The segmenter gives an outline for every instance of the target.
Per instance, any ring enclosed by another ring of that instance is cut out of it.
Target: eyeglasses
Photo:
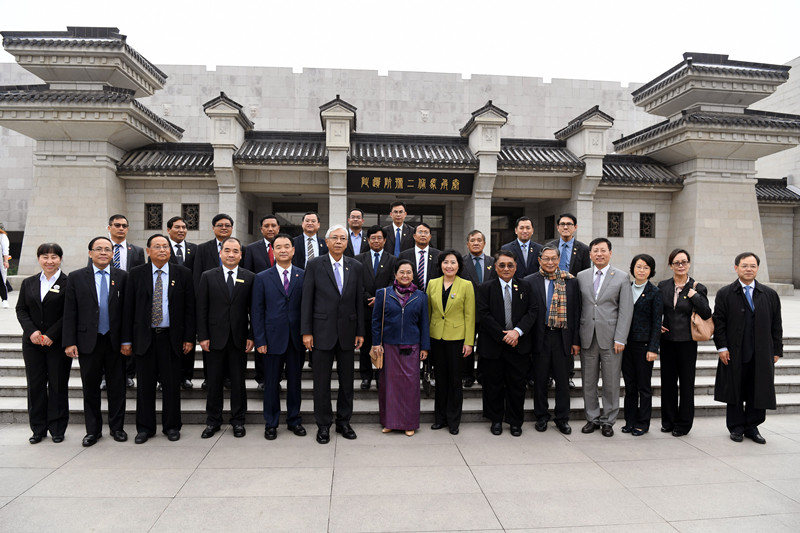
[[[112,226],[116,228],[127,228],[130,226],[126,223],[113,223]]]
[[[673,266],[681,267],[689,264],[689,261],[684,261],[674,261],[670,264]]]
[[[97,253],[111,253],[113,249],[109,248],[94,248],[90,250]]]
[[[219,223],[214,225],[215,228],[231,228],[234,226],[231,224],[221,224]]]
[[[575,225],[575,224],[571,222],[568,222],[564,223],[558,223],[558,226],[561,227],[570,227]]]
[[[371,235],[368,240],[372,242],[376,242],[385,240],[383,236],[381,235]]]
[[[426,231],[415,231],[416,235],[421,236],[429,236],[430,234],[430,232]]]
[[[327,238],[335,242],[346,242],[348,239],[348,237],[346,236],[331,236]]]
[[[496,268],[502,270],[511,269],[516,267],[516,263],[496,263]]]

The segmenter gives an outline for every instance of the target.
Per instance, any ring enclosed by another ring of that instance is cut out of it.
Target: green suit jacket
[[[452,285],[446,309],[442,306],[443,277],[431,279],[426,290],[428,297],[428,308],[430,320],[430,338],[440,340],[464,340],[465,344],[472,345],[475,337],[475,323],[476,319],[475,294],[472,283],[457,276]]]

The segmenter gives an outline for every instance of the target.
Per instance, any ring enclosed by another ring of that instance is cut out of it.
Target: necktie
[[[340,294],[341,295],[343,288],[342,278],[340,273],[339,270],[339,265],[338,263],[334,263],[334,274],[338,290]]]
[[[105,335],[110,329],[110,325],[108,303],[109,292],[105,277],[106,273],[104,270],[100,270],[96,273],[101,275],[100,282],[100,290],[98,302],[99,306],[99,312],[98,333]]]
[[[153,293],[151,327],[158,327],[163,320],[163,310],[162,308],[163,292],[162,278],[163,270],[159,269],[156,272],[157,276]]]
[[[568,272],[569,270],[570,257],[567,253],[567,243],[562,242],[561,247],[560,257],[559,264],[559,269],[564,272]]]
[[[474,263],[478,281],[479,285],[483,280],[483,275],[482,268],[480,262],[481,258],[479,257],[474,257]]]
[[[233,271],[228,270],[228,273],[227,284],[229,292],[229,295],[232,299],[235,283],[233,276]]]
[[[513,325],[512,320],[512,300],[510,287],[507,283],[504,288],[504,302],[505,324],[506,330],[511,330]]]
[[[267,248],[269,267],[274,266],[275,262],[273,249],[271,245],[267,243]]]
[[[526,267],[527,266],[528,256],[528,243],[523,243],[525,244],[521,244],[521,248],[523,255],[523,263]]]
[[[221,251],[221,246],[222,246],[221,242],[217,241],[218,249],[217,258],[219,267],[220,266],[222,266],[222,263],[220,255],[219,255]]]
[[[113,265],[116,268],[121,268],[121,262],[120,264],[121,259],[120,254],[121,245],[119,244],[115,244],[114,248]]]
[[[596,273],[594,283],[594,290],[595,296],[596,298],[599,291],[602,275],[603,274],[601,270],[598,270]]]
[[[395,256],[399,256],[400,254],[401,229],[396,229],[396,231],[394,253]]]
[[[554,280],[548,280],[547,297],[547,302],[546,321],[549,320],[550,307],[552,302],[554,290]]]
[[[748,286],[745,286],[745,295],[751,311],[754,311],[754,304],[753,302],[751,293],[752,287]]]
[[[306,264],[307,262],[314,258],[314,250],[312,241],[312,237],[308,237],[307,243],[307,247]]]
[[[289,285],[288,270],[284,270],[283,275],[283,284],[286,295],[288,296],[289,292]]]
[[[380,256],[378,252],[375,252],[374,255],[373,271],[375,276],[377,276],[379,265],[379,258]]]
[[[178,263],[178,264],[183,265],[184,263],[184,257],[182,251],[181,244],[176,244],[176,249],[175,253]]]
[[[424,291],[425,279],[425,270],[424,251],[419,251],[419,260],[417,274],[420,285],[420,289]]]

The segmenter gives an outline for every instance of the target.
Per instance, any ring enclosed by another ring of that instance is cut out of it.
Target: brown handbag
[[[383,360],[384,352],[383,354],[382,344],[377,346],[372,346],[370,350],[370,358],[372,363],[375,368],[380,369],[383,367]],[[387,296],[386,288],[384,290],[384,294],[382,314],[381,327],[381,340],[383,341],[384,324],[385,316],[385,307]],[[380,350],[376,350],[376,348],[380,348]]]
[[[692,312],[691,317],[691,329],[692,339],[695,341],[707,341],[712,338],[714,331],[713,317],[709,317],[709,319],[702,319],[696,312]],[[697,282],[695,280],[693,287],[696,291]]]

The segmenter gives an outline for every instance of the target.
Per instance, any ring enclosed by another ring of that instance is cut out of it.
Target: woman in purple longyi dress
[[[379,400],[380,420],[384,434],[399,429],[411,437],[419,427],[420,413],[420,370],[419,361],[426,359],[430,346],[427,295],[413,284],[413,264],[407,260],[400,260],[395,267],[395,280],[392,285],[377,292],[374,305],[372,325],[374,346],[384,352],[383,368],[379,372]]]

